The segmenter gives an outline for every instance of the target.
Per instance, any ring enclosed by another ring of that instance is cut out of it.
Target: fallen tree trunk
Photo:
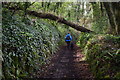
[[[46,13],[40,13],[33,11],[26,10],[28,11],[26,12],[30,15],[31,15],[41,18],[53,20],[58,22],[61,23],[65,24],[79,31],[84,32],[92,32],[92,31],[85,28],[81,26],[79,26],[79,25],[66,20],[63,18],[56,16],[52,14]]]
[[[61,23],[65,24],[79,31],[84,32],[94,32],[90,30],[78,25],[79,24],[76,24],[72,22],[68,21],[61,17],[56,16],[52,14],[47,13],[43,13],[39,12],[39,13],[35,11],[33,11],[27,10],[27,12],[26,10],[27,14],[38,17],[40,18],[53,20],[58,22]],[[23,10],[19,8],[10,7],[7,9],[14,10]]]

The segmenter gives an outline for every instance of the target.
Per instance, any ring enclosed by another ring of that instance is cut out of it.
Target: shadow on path
[[[56,53],[54,57],[52,57],[51,62],[48,66],[44,71],[44,73],[38,73],[40,74],[36,77],[43,78],[55,78],[59,79],[66,78],[74,78],[91,79],[89,80],[93,79],[93,77],[90,72],[88,67],[88,63],[86,61],[82,60],[84,57],[84,55],[80,53],[80,48],[76,46],[75,45],[74,50],[70,50],[65,47],[67,46],[62,46],[58,52]]]

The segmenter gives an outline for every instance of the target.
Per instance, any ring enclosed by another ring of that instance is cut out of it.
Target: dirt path
[[[83,60],[84,56],[84,55],[80,53],[80,48],[76,46],[75,46],[74,50],[69,50],[65,47],[67,46],[62,46],[61,48],[56,55],[55,54],[53,58],[52,56],[51,63],[47,66],[49,67],[45,68],[43,73],[39,73],[37,77],[42,78],[58,78],[56,79],[60,78],[58,79],[65,78],[74,78],[91,79],[89,80],[93,79],[93,77],[90,72],[88,66],[87,62]]]

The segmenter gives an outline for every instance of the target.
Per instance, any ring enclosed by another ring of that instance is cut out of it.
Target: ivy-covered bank
[[[91,34],[81,33],[81,36],[80,36],[77,44],[82,48],[82,53],[86,55],[86,59],[90,65],[90,68],[94,75],[97,79],[105,78],[120,79],[120,36],[114,36],[109,34],[103,35],[105,34],[95,34],[97,35]]]
[[[32,19],[26,17],[20,16],[16,14],[16,15],[11,16],[12,14],[12,13],[6,10],[4,11],[3,9],[3,20],[2,27],[3,31],[2,43],[3,61],[3,78],[14,78],[31,77],[32,75],[32,73],[41,68],[39,67],[49,62],[49,57],[58,50],[59,43],[61,43],[60,31],[55,27],[51,25],[46,21],[45,21],[38,19],[34,20],[36,21],[32,21]]]

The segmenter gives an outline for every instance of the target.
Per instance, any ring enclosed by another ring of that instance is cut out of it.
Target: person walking
[[[67,43],[67,47],[69,50],[70,46],[70,43],[72,39],[72,35],[71,37],[70,33],[67,33],[66,37],[65,35],[65,42]]]

